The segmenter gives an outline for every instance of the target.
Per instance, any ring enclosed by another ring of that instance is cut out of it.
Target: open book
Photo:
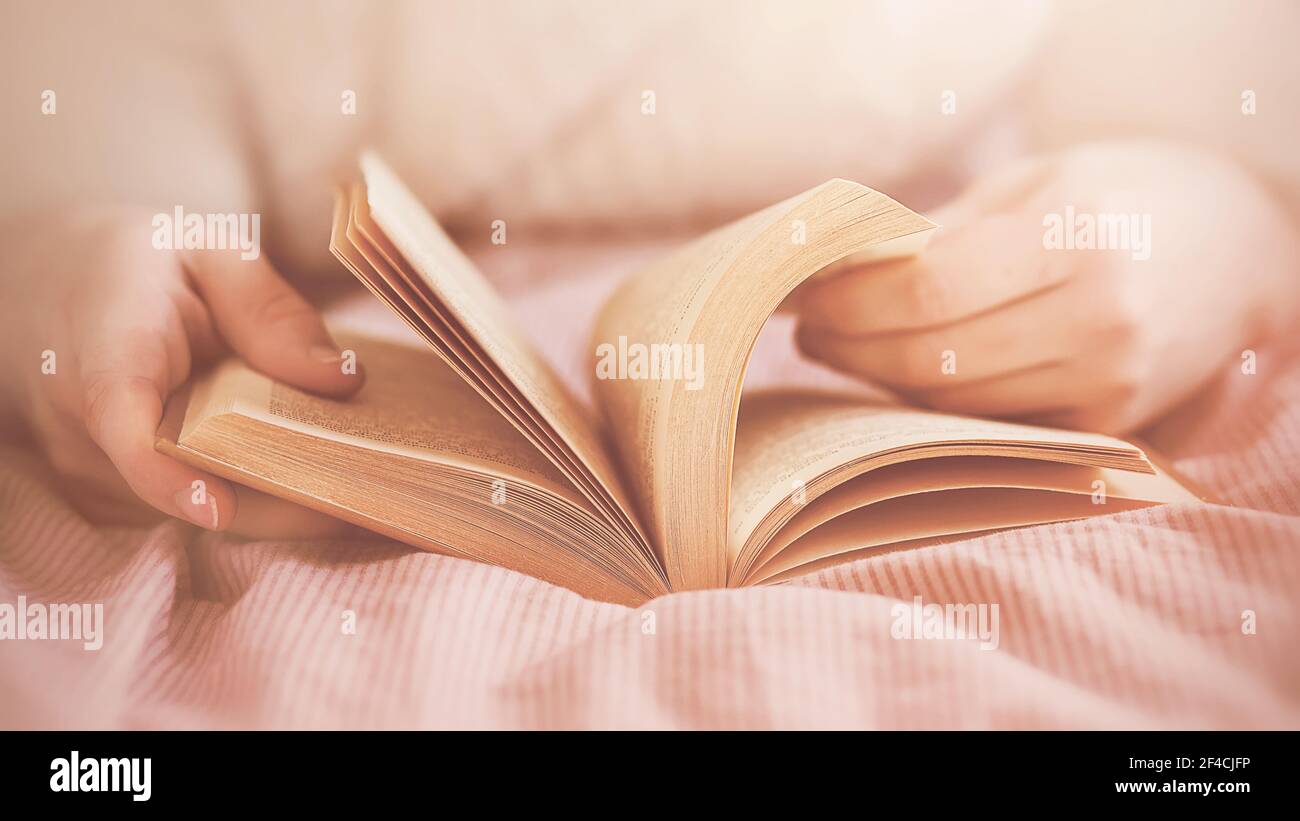
[[[741,396],[747,361],[763,324],[800,283],[837,265],[916,253],[936,226],[885,195],[838,178],[709,233],[623,283],[596,319],[592,348],[596,409],[585,406],[523,337],[491,286],[381,159],[367,153],[357,182],[339,192],[333,220],[331,251],[381,300],[406,321],[432,350],[342,333],[339,341],[367,368],[367,385],[350,401],[325,400],[278,383],[231,359],[171,403],[158,436],[158,449],[219,475],[315,508],[418,547],[506,566],[605,601],[635,604],[669,591],[773,583],[872,551],[916,546],[997,529],[1071,519],[1196,498],[1134,445],[1106,436],[940,414],[823,392],[769,390]]]

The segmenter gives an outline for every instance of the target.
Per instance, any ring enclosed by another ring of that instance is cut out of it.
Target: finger
[[[73,508],[88,521],[96,523],[129,527],[145,527],[166,519],[168,515],[141,501],[129,488],[114,468],[108,490],[101,483],[79,477],[61,477],[61,483],[65,496]],[[113,485],[121,485],[120,494]]]
[[[212,317],[207,307],[190,285],[181,284],[174,287],[171,297],[189,342],[191,356],[196,366],[214,361],[228,352],[215,328]]]
[[[1071,268],[1069,255],[1043,253],[1041,224],[1029,214],[1019,212],[980,219],[963,227],[940,233],[931,246],[917,257],[850,270],[815,285],[802,297],[800,318],[807,325],[840,334],[873,334],[940,327],[973,317],[1059,285],[1068,278]]]
[[[983,380],[909,393],[907,399],[938,410],[969,415],[1018,417],[1061,413],[1073,410],[1089,401],[1095,380],[1076,364],[1054,362]]]
[[[1058,361],[1070,360],[1089,340],[1088,334],[1076,332],[1082,324],[1086,328],[1085,316],[1075,309],[1077,300],[1068,289],[1058,289],[952,325],[924,330],[863,336],[837,334],[806,325],[799,328],[798,342],[804,353],[837,368],[904,391],[936,389],[1012,373]]]
[[[73,430],[48,441],[46,455],[51,465],[57,473],[66,499],[87,518],[104,523],[135,524],[158,521],[164,514],[141,500],[131,489],[110,459],[92,442],[88,443]]]
[[[234,519],[237,502],[233,488],[228,482],[205,472],[181,464],[154,450],[155,434],[161,419],[168,366],[164,340],[154,335],[134,339],[131,334],[111,335],[93,344],[83,353],[81,386],[84,422],[91,439],[102,449],[134,494],[158,510],[212,530],[222,530]]]
[[[364,382],[364,370],[358,365],[354,368],[328,333],[318,313],[262,257],[244,261],[237,252],[203,251],[188,256],[186,264],[203,299],[209,307],[218,330],[229,345],[255,368],[278,380],[320,394],[338,397],[351,396]]]
[[[1133,401],[1133,394],[1129,389],[1121,388],[1092,397],[1088,403],[1076,408],[1028,415],[1024,420],[1048,427],[1084,430],[1116,436],[1126,435],[1140,427],[1145,418]]]
[[[264,540],[286,540],[349,537],[367,532],[353,525],[319,512],[245,487],[237,487],[239,516],[231,527],[231,531],[246,538]]]

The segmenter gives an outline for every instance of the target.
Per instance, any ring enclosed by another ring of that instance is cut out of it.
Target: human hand
[[[952,412],[1023,418],[1050,425],[1120,433],[1142,427],[1183,399],[1247,347],[1293,322],[1298,293],[1296,230],[1283,213],[1241,170],[1211,155],[1159,143],[1119,143],[1083,147],[1055,157],[1028,161],[980,180],[934,217],[945,228],[918,257],[851,270],[810,287],[800,303],[799,345],[808,356],[890,387],[913,402]],[[1112,250],[1045,247],[1063,235],[1048,233],[1059,218],[1064,235],[1073,235],[1082,215],[1097,216],[1126,215],[1127,242]]]
[[[346,528],[336,520],[231,483],[154,451],[155,435],[167,397],[187,380],[195,366],[233,350],[266,375],[307,390],[334,397],[347,397],[362,387],[363,373],[343,374],[341,355],[315,310],[262,258],[242,260],[239,251],[171,251],[152,248],[150,214],[132,210],[86,210],[59,220],[44,219],[6,226],[4,240],[11,257],[1,291],[5,316],[0,330],[7,373],[16,375],[0,403],[26,423],[82,511],[100,520],[139,521],[154,516],[140,503],[207,528],[263,537],[325,535]],[[47,352],[53,353],[54,373],[42,372]],[[202,480],[201,503],[195,503],[194,481]]]

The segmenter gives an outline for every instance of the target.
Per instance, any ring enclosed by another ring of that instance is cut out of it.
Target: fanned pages
[[[443,362],[424,351],[335,330],[340,342],[367,364],[368,383],[352,401],[340,402],[312,396],[269,379],[234,359],[224,363],[195,388],[187,404],[173,404],[159,436],[163,450],[221,475],[334,515],[421,548],[508,566],[606,600],[633,604],[665,590],[657,572],[634,559],[615,532],[557,468]]]
[[[367,153],[357,180],[339,188],[330,248],[346,267],[425,342],[425,350],[373,339],[342,326],[333,329],[367,367],[367,383],[351,401],[324,400],[277,383],[234,360],[223,363],[172,400],[158,435],[158,448],[192,465],[323,511],[417,547],[509,567],[603,600],[633,605],[672,590],[774,583],[872,551],[904,549],[1008,527],[1071,519],[1196,497],[1136,446],[1110,437],[875,405],[847,396],[780,390],[741,396],[745,370],[757,335],[769,316],[800,283],[846,262],[861,263],[918,252],[935,226],[884,195],[846,180],[833,180],[719,229],[627,280],[594,320],[596,409],[583,406],[529,345],[488,283],[384,162]]]
[[[836,179],[709,234],[625,283],[601,313],[593,340],[597,344],[637,344],[703,359],[703,376],[697,382],[680,379],[600,379],[597,384],[602,404],[616,431],[616,443],[641,500],[650,536],[675,590],[726,585],[727,555],[715,546],[726,542],[728,501],[736,418],[745,369],[759,330],[784,299],[801,282],[844,257],[886,244],[910,252],[920,248],[935,225],[884,195],[850,181]]]
[[[488,283],[386,164],[369,152],[361,160],[369,215],[387,240],[391,242],[415,280],[407,279],[416,299],[423,299],[455,335],[467,344],[504,391],[514,394],[518,409],[530,414],[535,426],[525,426],[525,431],[539,446],[551,448],[560,465],[632,543],[643,549],[647,542],[631,512],[633,506],[610,459],[594,421],[516,329],[506,309]],[[483,393],[490,402],[500,400],[496,393]]]

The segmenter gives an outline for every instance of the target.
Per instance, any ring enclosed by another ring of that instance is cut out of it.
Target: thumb
[[[365,381],[362,367],[349,359],[330,336],[316,310],[282,278],[264,258],[242,259],[237,251],[209,251],[191,253],[185,260],[195,286],[212,314],[215,325],[226,342],[253,367],[278,380],[324,396],[345,397],[354,394]]]
[[[162,415],[168,357],[160,339],[149,336],[137,338],[107,334],[82,350],[83,370],[81,379],[82,407],[86,429],[92,440],[100,447],[135,494],[161,512],[187,519],[210,530],[224,530],[234,519],[238,502],[233,486],[217,477],[181,464],[154,450],[154,436]]]

